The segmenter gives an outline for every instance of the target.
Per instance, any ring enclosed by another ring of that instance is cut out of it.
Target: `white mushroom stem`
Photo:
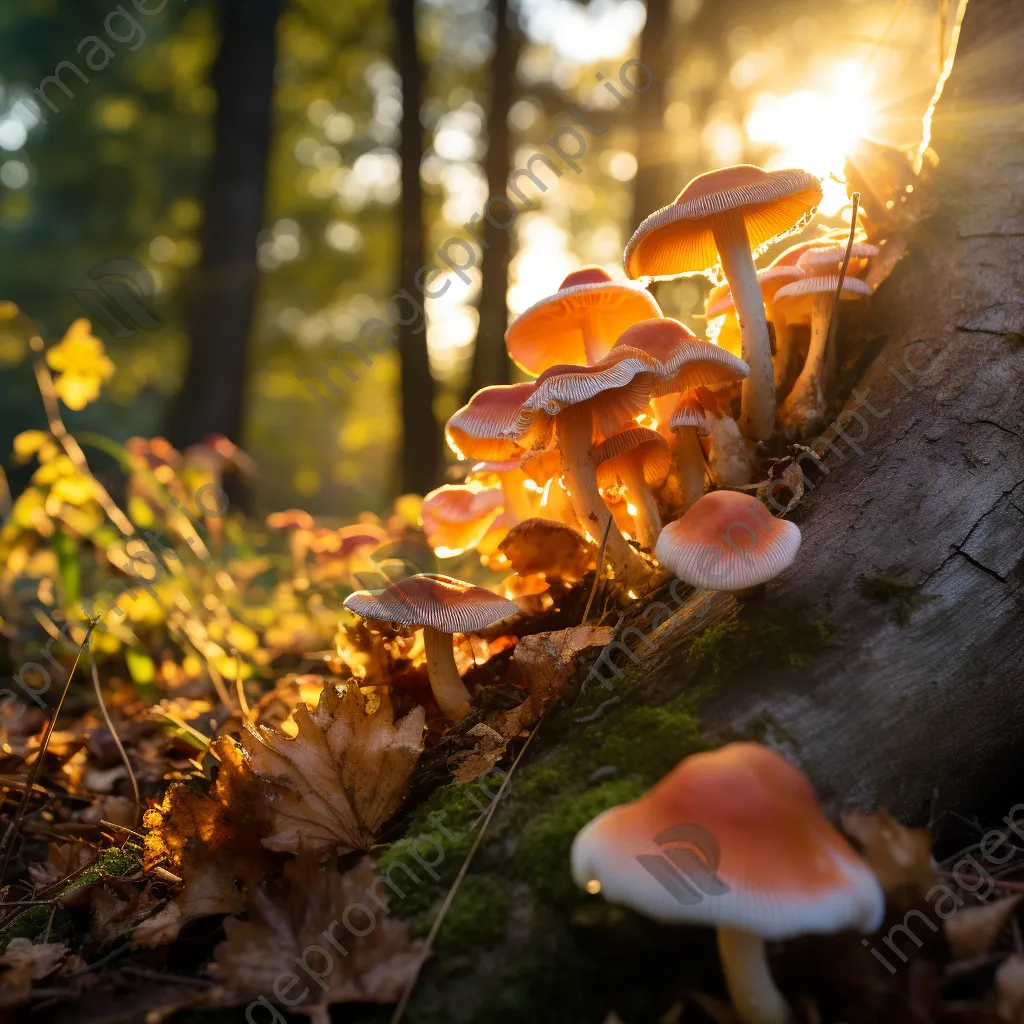
[[[426,626],[422,629],[429,679],[434,697],[443,714],[457,724],[467,713],[470,700],[470,695],[461,678],[455,661],[452,635]]]
[[[583,314],[581,326],[585,355],[588,365],[592,365],[600,360],[606,353],[601,329],[599,316],[595,311],[591,310]]]
[[[684,512],[703,495],[705,482],[705,463],[703,451],[699,440],[697,428],[693,426],[684,426],[676,429],[675,451],[676,465],[681,491]]]
[[[743,360],[750,366],[750,374],[742,382],[742,426],[746,436],[756,440],[768,440],[775,430],[775,379],[766,317],[743,216],[736,211],[727,211],[712,218],[713,237],[719,253],[723,270],[730,287],[741,332]]]
[[[820,423],[825,411],[825,388],[827,373],[827,345],[832,296],[826,292],[813,295],[811,306],[811,331],[808,352],[803,368],[780,411],[780,423],[786,432],[798,434],[817,427]]]
[[[722,927],[717,928],[718,948],[722,967],[733,1006],[741,1024],[792,1024],[793,1017],[789,1006],[775,984],[769,971],[763,938],[753,933]]]
[[[773,307],[766,305],[766,316],[774,323],[776,349],[774,359],[774,375],[777,399],[780,391],[786,387],[792,351],[791,332],[786,322],[784,314]]]
[[[611,515],[601,497],[597,484],[591,444],[592,427],[592,414],[584,402],[566,407],[557,417],[558,444],[561,452],[566,488],[574,514],[588,534],[599,544]],[[608,528],[605,559],[616,579],[627,584],[641,583],[646,575],[644,562],[630,546],[614,523]]]
[[[510,527],[534,516],[532,502],[524,484],[527,478],[524,471],[520,469],[514,469],[500,474],[501,485],[504,501],[504,507],[506,515],[512,521],[507,523]]]
[[[636,510],[633,516],[641,546],[653,552],[662,528],[661,518],[655,499],[646,484],[642,469],[630,459],[626,457],[621,473],[631,504]]]

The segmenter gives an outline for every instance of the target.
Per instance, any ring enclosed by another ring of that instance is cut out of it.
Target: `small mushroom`
[[[520,613],[515,604],[489,591],[444,575],[430,573],[411,576],[381,591],[355,591],[344,602],[345,607],[364,618],[380,621],[391,621],[423,628],[423,640],[432,692],[442,713],[457,724],[466,716],[471,698],[456,667],[452,638],[452,634],[476,632],[497,620]]]
[[[485,487],[481,482],[474,481],[464,485],[445,485],[434,490],[425,497],[420,510],[422,526],[428,543],[439,558],[454,557],[476,547],[502,511],[504,498],[501,487]]]
[[[534,515],[540,492],[540,488],[523,468],[521,457],[507,460],[493,461],[483,461],[474,465],[467,476],[467,482],[497,480],[502,495],[504,508],[511,525],[522,521]]]
[[[591,366],[552,366],[538,377],[534,391],[523,404],[516,426],[506,435],[521,443],[532,437],[534,447],[549,448],[554,433],[561,456],[565,483],[575,515],[591,539],[600,541],[610,514],[601,497],[596,480],[592,443],[614,434],[647,407],[660,364],[632,348],[610,353],[602,361]],[[617,529],[609,529],[606,552],[613,576],[630,585],[642,583],[647,574],[644,563]]]
[[[708,435],[710,430],[708,416],[700,399],[695,391],[681,394],[669,420],[668,427],[675,436],[675,460],[680,482],[683,510],[687,511],[705,492],[705,460],[699,437]]]
[[[733,491],[719,490],[703,495],[681,518],[663,528],[656,547],[656,556],[663,567],[693,586],[711,590],[738,592],[748,591],[772,579],[791,565],[799,549],[801,538],[800,530],[795,524],[773,517],[765,505],[752,496]]]
[[[633,323],[662,315],[658,304],[647,290],[636,285],[614,280],[602,267],[587,266],[567,275],[556,293],[531,306],[512,322],[505,335],[507,350],[514,362],[529,374],[537,375],[554,365],[585,365],[597,362],[606,355],[619,335]]]
[[[511,528],[499,548],[510,566],[522,577],[540,574],[547,578],[555,578],[576,581],[595,566],[595,547],[569,526],[549,519],[531,518]]]
[[[716,927],[721,963],[734,1008],[742,1024],[791,1024],[795,1016],[772,978],[765,951],[765,940],[786,940],[807,934],[831,934],[854,928],[868,933],[881,926],[886,902],[878,879],[824,815],[808,778],[777,753],[755,743],[733,743],[719,749],[689,756],[640,800],[609,809],[586,825],[576,836],[571,851],[572,878],[582,888],[665,924],[695,924]]]
[[[792,169],[769,172],[751,165],[739,165],[702,174],[691,181],[672,204],[648,216],[637,229],[624,250],[624,265],[629,278],[669,278],[707,270],[720,263],[732,290],[742,337],[742,355],[751,370],[743,385],[742,410],[744,432],[753,439],[768,440],[775,428],[775,396],[774,373],[768,329],[752,252],[799,227],[812,214],[822,195],[819,179],[802,170]]]
[[[653,550],[662,527],[658,507],[651,490],[664,482],[671,468],[671,454],[665,439],[656,431],[642,427],[634,427],[618,433],[602,442],[593,452],[598,486],[607,491],[619,480],[625,486],[629,500],[628,510],[636,525],[639,541],[642,547]]]
[[[521,457],[530,445],[527,437],[522,444],[506,436],[507,431],[515,425],[524,401],[536,390],[536,383],[488,386],[477,392],[466,405],[459,409],[448,421],[445,434],[449,446],[460,459],[503,461]]]
[[[803,436],[819,427],[823,420],[827,406],[826,394],[834,372],[835,352],[829,352],[828,337],[836,290],[839,285],[839,275],[809,275],[784,285],[775,294],[776,308],[785,308],[787,322],[810,324],[810,342],[804,366],[779,412],[780,425],[787,436]],[[843,278],[841,299],[856,299],[873,293],[871,287],[857,278],[848,275]]]

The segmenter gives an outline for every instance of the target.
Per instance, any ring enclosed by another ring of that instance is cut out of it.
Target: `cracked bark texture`
[[[932,806],[978,808],[1022,798],[1024,729],[1024,115],[1024,81],[1017,56],[1024,36],[1024,5],[1018,0],[970,0],[956,62],[936,111],[931,142],[940,159],[932,186],[937,212],[911,234],[909,253],[874,298],[872,317],[885,342],[846,406],[860,414],[843,427],[852,444],[839,437],[823,461],[830,472],[793,512],[805,539],[795,567],[769,587],[763,599],[776,607],[808,605],[839,628],[835,645],[803,669],[749,674],[730,684],[704,710],[706,727],[723,735],[756,730],[804,766],[828,804],[882,805],[907,818],[922,819]],[[857,580],[900,568],[903,582],[922,586],[908,625],[898,626],[892,603],[872,601],[858,591]],[[668,687],[681,643],[660,643],[647,668]]]

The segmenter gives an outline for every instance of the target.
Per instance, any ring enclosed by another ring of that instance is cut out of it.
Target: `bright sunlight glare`
[[[847,60],[838,65],[828,88],[824,90],[801,90],[782,96],[765,94],[755,104],[746,121],[747,136],[754,143],[772,147],[775,151],[766,164],[767,168],[800,167],[822,176],[824,194],[820,209],[826,215],[836,214],[847,202],[845,186],[841,184],[846,154],[856,140],[868,134],[873,123],[869,75],[858,60]]]

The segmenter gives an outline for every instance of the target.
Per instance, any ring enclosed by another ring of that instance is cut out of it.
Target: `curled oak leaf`
[[[256,777],[242,748],[231,737],[222,737],[211,743],[210,750],[220,761],[216,779],[208,792],[202,793],[184,783],[170,786],[161,805],[147,811],[144,817],[145,839],[144,866],[148,870],[160,865],[180,876],[204,863],[216,862],[218,870],[230,872],[231,876],[249,884],[260,881],[273,862],[260,846],[260,840],[268,831],[268,815],[263,784]]]
[[[356,685],[325,686],[315,711],[301,704],[293,712],[297,734],[293,739],[264,727],[251,727],[240,738],[254,768],[267,783],[267,798],[272,817],[270,834],[263,839],[263,845],[274,851],[297,852],[300,848],[316,852],[370,850],[381,827],[398,808],[423,745],[424,709],[417,706],[396,723],[388,694],[365,697]]]
[[[326,1007],[339,1002],[387,1003],[396,1001],[415,974],[423,949],[423,940],[410,940],[407,923],[390,917],[376,885],[378,878],[373,860],[365,858],[344,876],[332,868],[319,869],[312,855],[302,854],[284,868],[284,878],[250,890],[247,921],[229,917],[224,923],[226,940],[216,947],[210,972],[237,995],[224,1001],[232,1006],[247,999],[251,993],[261,993],[269,1000],[284,1003],[291,1010],[327,1021]],[[367,891],[374,893],[372,902],[367,900]]]

